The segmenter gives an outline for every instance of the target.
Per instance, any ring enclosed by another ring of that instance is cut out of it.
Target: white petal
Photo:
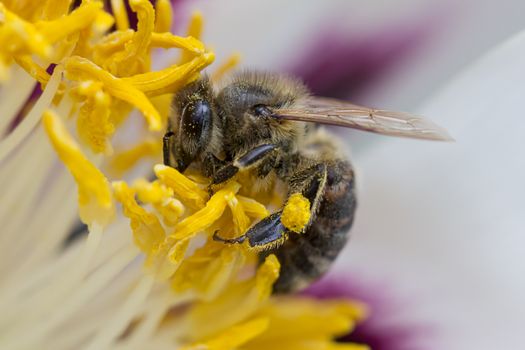
[[[525,99],[525,31],[494,50],[474,65],[439,94],[423,109],[422,114],[435,117],[435,121],[448,129],[458,142],[448,144],[395,139],[387,139],[376,147],[354,159],[361,171],[360,205],[352,240],[338,266],[351,264],[358,269],[371,271],[372,276],[384,275],[401,286],[406,286],[419,298],[420,313],[443,324],[443,348],[463,350],[500,348],[515,349],[523,347],[525,318],[525,115],[523,107]]]
[[[411,106],[446,81],[470,61],[497,43],[523,27],[523,14],[525,10],[525,2],[518,0],[491,1],[465,0],[406,0],[388,1],[380,0],[358,1],[337,0],[285,1],[276,0],[254,1],[224,0],[208,1],[193,1],[187,7],[201,9],[206,19],[204,36],[205,42],[217,50],[217,63],[221,61],[233,51],[241,52],[243,65],[251,68],[281,70],[296,60],[298,55],[304,54],[304,47],[312,45],[313,41],[318,40],[318,34],[327,31],[341,31],[341,35],[351,41],[381,31],[391,31],[397,28],[421,27],[421,21],[436,29],[418,51],[414,53],[402,64],[386,74],[374,87],[373,101],[380,107],[394,107],[403,109]]]

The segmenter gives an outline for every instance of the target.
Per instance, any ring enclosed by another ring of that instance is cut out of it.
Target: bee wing
[[[282,109],[275,111],[275,117],[283,119],[317,123],[352,128],[387,135],[431,140],[452,141],[453,139],[446,131],[430,121],[418,116],[406,113],[383,110],[360,106],[345,102],[333,99],[318,97],[312,97],[298,102],[297,107],[286,109]]]

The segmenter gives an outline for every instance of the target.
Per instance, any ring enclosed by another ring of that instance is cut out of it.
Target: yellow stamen
[[[60,17],[64,15],[68,12],[72,2],[72,0],[46,0],[44,9],[43,14],[43,18],[47,20],[52,20]]]
[[[81,6],[76,9],[68,15],[49,22],[40,22],[36,23],[35,27],[48,42],[54,43],[82,29],[91,25],[97,16],[98,12],[102,10],[103,3],[94,1],[92,2],[83,2]]]
[[[255,284],[258,295],[259,300],[265,300],[271,295],[273,284],[277,279],[279,277],[280,267],[281,266],[276,256],[272,254],[267,257],[264,263],[260,266],[256,276]]]
[[[115,20],[113,16],[110,14],[104,11],[99,11],[95,20],[93,24],[92,29],[97,38],[101,35],[104,34],[109,31],[114,24],[115,24]]]
[[[100,89],[87,94],[92,94],[86,101],[81,108],[77,121],[77,128],[80,139],[88,145],[93,152],[99,153],[112,154],[112,147],[109,140],[115,131],[115,127],[110,118],[110,111],[109,107],[111,102],[110,96]],[[99,86],[102,84],[90,83],[94,86]]]
[[[133,187],[137,192],[137,198],[144,203],[152,204],[156,210],[161,216],[164,223],[168,226],[174,226],[178,221],[185,209],[181,202],[174,198],[173,197],[173,191],[160,183],[159,181],[149,182],[143,179],[139,179],[133,183]]]
[[[43,120],[45,129],[58,155],[76,180],[78,186],[79,204],[79,212],[81,220],[88,224],[97,223],[104,226],[110,222],[114,214],[114,209],[111,191],[108,181],[105,177],[84,155],[56,114],[48,110],[44,113]]]
[[[203,343],[198,343],[183,347],[181,350],[226,350],[235,349],[245,344],[265,331],[268,326],[268,318],[256,318],[258,319],[251,320],[236,326],[234,326],[207,341]]]
[[[104,67],[110,65],[106,61],[111,62],[114,58],[111,56],[123,50],[124,50],[126,44],[133,38],[134,34],[133,30],[128,30],[124,31],[120,31],[109,34],[99,41],[94,47],[94,51],[93,55],[96,63]],[[163,48],[167,49],[172,48],[180,48],[188,51],[195,55],[203,54],[205,51],[204,45],[200,41],[190,37],[185,38],[173,35],[173,33],[165,32],[163,33],[152,33],[150,44],[150,48],[155,47]]]
[[[132,77],[122,78],[122,81],[128,83],[149,96],[155,96],[176,91],[186,84],[198,78],[199,72],[213,62],[215,56],[211,52],[195,57],[190,61],[180,66],[176,65],[166,68],[160,71],[138,74]]]
[[[129,21],[126,9],[123,0],[111,0],[111,3],[112,11],[115,17],[116,25],[118,30],[124,30],[129,29]]]
[[[200,11],[196,11],[192,13],[192,15],[189,26],[187,30],[187,35],[199,40],[201,39],[201,37],[203,29],[203,18],[202,13],[198,12]]]
[[[266,208],[266,207],[253,199],[238,195],[237,198],[242,205],[245,212],[247,214],[251,217],[257,219],[262,219],[271,214],[269,212]]]
[[[173,198],[169,198],[162,203],[154,204],[155,208],[161,216],[165,225],[168,226],[174,226],[178,223],[180,218],[184,212],[184,207],[181,202]]]
[[[152,4],[149,0],[130,0],[129,4],[132,10],[137,13],[138,20],[137,31],[133,33],[132,39],[126,43],[124,50],[116,54],[112,61],[110,72],[121,77],[125,76],[129,76],[149,70],[150,64],[150,58],[148,54],[152,33],[154,28],[155,14]]]
[[[130,223],[136,245],[146,254],[151,254],[153,250],[157,248],[160,243],[164,240],[165,236],[164,230],[157,217],[153,214],[148,212],[136,203],[135,197],[135,191],[131,189],[122,181],[112,183],[116,199],[122,204],[124,215],[130,219]]]
[[[205,207],[189,217],[181,221],[175,228],[173,235],[174,238],[179,239],[190,237],[196,233],[204,230],[213,224],[222,214],[229,200],[233,197],[240,187],[240,185],[234,182],[230,182],[222,189],[213,195],[207,202]]]
[[[176,241],[168,237],[164,242],[159,245],[157,249],[154,249],[152,253],[148,257],[145,265],[153,270],[157,279],[162,280],[166,280],[173,276],[173,274],[177,271],[183,260],[189,245],[191,238],[188,238]]]
[[[213,81],[219,81],[228,73],[232,70],[239,65],[241,57],[239,53],[235,53],[231,55],[230,56],[230,57],[215,70],[211,77]]]
[[[286,349],[303,349],[306,343],[312,349],[370,350],[367,346],[349,343],[337,344],[331,340],[349,333],[360,319],[367,313],[362,304],[344,300],[318,300],[296,296],[294,297],[275,298],[261,308],[257,313],[257,317],[268,317],[269,325],[265,332],[244,347],[248,350],[260,350],[267,349],[270,344],[278,344]]]
[[[203,208],[208,197],[208,193],[197,184],[193,182],[179,172],[175,169],[170,167],[158,164],[154,168],[154,172],[163,184],[172,189],[177,196],[185,203],[189,204],[192,208]]]
[[[172,6],[170,0],[157,0],[156,5],[156,14],[157,16],[155,26],[155,32],[169,32],[171,28],[172,24],[172,17],[173,11]]]
[[[199,249],[191,256],[186,258],[173,278],[172,283],[172,287],[176,292],[181,293],[190,290],[197,294],[201,300],[213,300],[226,288],[231,281],[235,279],[238,272],[245,260],[243,252],[239,249],[223,249],[224,246],[210,240],[205,246]]]
[[[195,11],[192,15],[187,31],[187,35],[199,40],[201,37],[203,29],[203,19],[202,15],[199,11]],[[180,63],[185,63],[192,59],[192,55],[187,52],[182,52],[181,56]]]
[[[163,33],[153,33],[151,43],[152,47],[166,48],[178,48],[186,50],[195,55],[201,54],[205,53],[205,48],[202,42],[192,37],[179,37],[167,32]]]
[[[143,202],[153,204],[160,203],[173,196],[173,190],[163,185],[158,181],[149,182],[144,179],[138,179],[133,183],[133,187],[137,192],[138,199]]]
[[[309,222],[311,215],[310,208],[310,204],[309,200],[299,193],[295,193],[290,196],[285,206],[281,217],[281,221],[284,226],[290,230],[297,233],[301,233]]]
[[[25,20],[33,22],[41,18],[44,7],[47,4],[43,1],[36,2],[28,0],[3,0],[2,3],[11,11],[19,16]]]
[[[7,9],[0,2],[0,22],[3,26],[0,26],[0,42],[10,44],[0,46],[0,62],[6,65],[10,63],[9,59],[15,55],[28,55],[35,54],[43,58],[47,58],[52,53],[49,39],[44,36],[35,26],[19,17]]]
[[[117,98],[127,102],[140,110],[148,123],[150,130],[155,131],[160,130],[162,125],[160,116],[151,103],[143,93],[135,88],[123,79],[117,78],[87,59],[77,56],[73,56],[67,60],[65,65],[68,78],[72,80],[81,80],[94,79],[102,82],[108,93]]]
[[[36,80],[42,85],[42,89],[45,89],[45,86],[49,80],[50,76],[45,69],[40,66],[33,61],[30,56],[19,56],[15,58],[16,63],[21,67]]]
[[[274,255],[269,255],[257,270],[255,277],[249,279],[242,282],[232,283],[214,300],[210,302],[204,302],[198,303],[191,308],[188,316],[187,329],[184,329],[191,338],[198,338],[207,337],[220,331],[236,324],[239,320],[243,320],[250,316],[266,302],[270,296],[272,290],[272,286],[279,274],[280,265],[277,259]],[[206,322],[210,319],[216,319],[221,322]]]
[[[232,211],[235,231],[237,236],[241,235],[247,230],[250,225],[250,220],[246,214],[242,203],[235,197],[231,197],[227,202],[230,209]]]

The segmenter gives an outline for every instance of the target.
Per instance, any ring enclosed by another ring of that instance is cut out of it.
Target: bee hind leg
[[[301,233],[306,230],[314,219],[324,195],[328,174],[327,163],[318,163],[298,171],[291,176],[289,180],[289,187],[288,202],[294,195],[299,194],[308,200],[309,204],[310,219],[304,226],[295,232]]]
[[[213,237],[214,240],[228,244],[241,244],[247,240],[249,247],[257,251],[263,251],[274,250],[280,247],[288,238],[291,234],[295,234],[303,232],[308,228],[319,206],[325,187],[327,175],[327,168],[325,164],[320,163],[298,172],[290,179],[290,196],[296,193],[300,193],[305,198],[309,201],[309,214],[310,219],[305,222],[303,226],[296,230],[288,228],[283,223],[283,210],[280,210],[264,218],[249,229],[246,233],[239,237],[231,239],[223,238],[216,231]]]
[[[253,226],[243,235],[236,238],[230,239],[222,238],[216,231],[213,237],[214,240],[228,244],[239,244],[244,242],[247,240],[249,247],[257,251],[271,250],[283,244],[286,240],[290,232],[281,222],[281,217],[282,211],[279,211],[270,215],[263,219]]]

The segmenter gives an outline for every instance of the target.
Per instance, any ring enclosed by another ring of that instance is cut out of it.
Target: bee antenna
[[[246,238],[246,235],[243,235],[239,237],[231,239],[224,238],[222,237],[218,234],[219,230],[216,230],[213,235],[213,240],[227,244],[240,244],[244,242]]]

